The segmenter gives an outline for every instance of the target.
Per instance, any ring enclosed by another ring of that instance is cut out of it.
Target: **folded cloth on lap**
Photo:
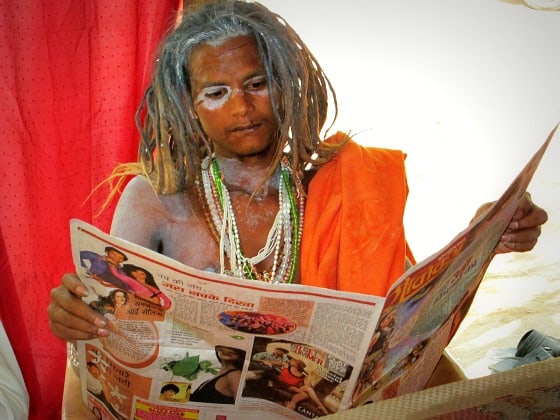
[[[526,332],[520,340],[516,348],[515,357],[506,357],[502,360],[490,366],[490,369],[496,372],[501,372],[528,364],[553,358],[560,356],[560,340],[533,329]]]
[[[518,357],[524,357],[538,348],[542,348],[551,354],[552,357],[558,357],[560,354],[560,339],[555,338],[533,329],[524,334],[517,347],[517,351],[515,355]]]

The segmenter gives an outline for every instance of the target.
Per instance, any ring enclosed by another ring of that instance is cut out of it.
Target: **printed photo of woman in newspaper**
[[[259,337],[255,337],[254,344],[242,396],[246,397],[264,399],[291,409],[304,416],[311,418],[336,412],[340,401],[337,397],[341,388],[339,384],[346,383],[352,372],[352,367],[334,358],[324,351],[296,342]]]

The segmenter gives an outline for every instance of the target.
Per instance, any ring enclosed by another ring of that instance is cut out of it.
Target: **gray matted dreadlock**
[[[261,60],[266,72],[273,109],[279,124],[278,141],[268,176],[272,175],[282,156],[284,148],[288,145],[292,170],[300,176],[316,151],[321,158],[313,160],[313,164],[322,164],[339,146],[328,146],[321,141],[320,134],[327,117],[329,91],[334,102],[336,119],[336,97],[330,82],[312,54],[296,32],[279,16],[259,3],[234,0],[220,0],[205,4],[193,11],[186,11],[180,24],[162,41],[151,82],[145,93],[136,116],[137,124],[141,134],[139,157],[143,173],[147,175],[157,193],[168,194],[179,192],[192,185],[197,175],[203,158],[211,152],[211,146],[195,116],[189,76],[189,61],[193,49],[200,44],[224,40],[241,35],[249,35],[255,38]],[[272,93],[273,85],[281,93],[279,103]],[[131,173],[121,169],[121,175]]]

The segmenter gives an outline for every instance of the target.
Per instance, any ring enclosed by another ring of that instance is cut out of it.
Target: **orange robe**
[[[405,270],[405,256],[415,263],[405,238],[403,222],[404,209],[408,192],[404,162],[406,156],[402,151],[376,148],[365,148],[350,140],[332,160],[319,169],[309,185],[305,214],[301,251],[301,271],[303,284],[380,296],[385,296],[390,287]],[[327,141],[340,142],[346,135],[338,132]]]

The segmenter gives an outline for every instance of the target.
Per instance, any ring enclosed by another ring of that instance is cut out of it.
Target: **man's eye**
[[[208,89],[204,92],[204,96],[207,98],[212,99],[219,99],[226,95],[228,93],[228,89],[224,87],[219,88]]]
[[[267,86],[267,82],[266,77],[262,76],[264,77],[260,77],[253,79],[249,80],[246,85],[249,90],[261,90],[266,88]]]

